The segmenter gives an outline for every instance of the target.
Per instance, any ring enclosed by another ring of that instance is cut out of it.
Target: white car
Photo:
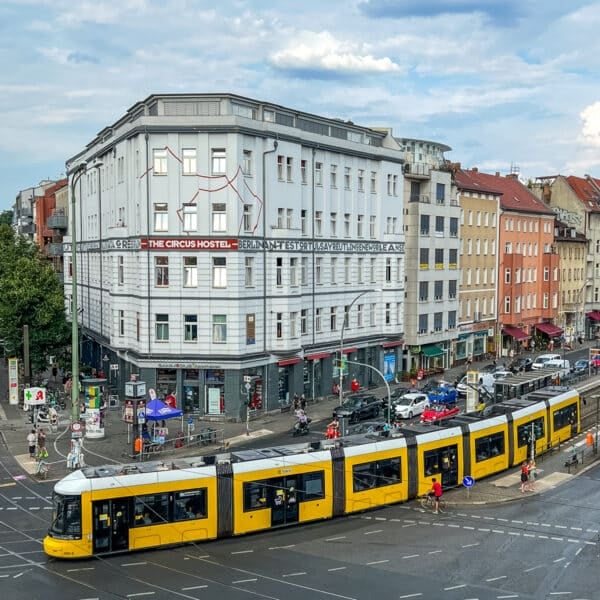
[[[500,381],[508,377],[514,376],[512,375],[514,374],[510,371],[498,371],[492,374],[495,381]]]
[[[430,403],[427,395],[422,393],[408,393],[396,400],[394,404],[396,417],[399,418],[409,419],[422,413],[428,407]]]

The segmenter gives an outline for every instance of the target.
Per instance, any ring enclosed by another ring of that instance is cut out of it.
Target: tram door
[[[297,477],[288,477],[275,479],[269,481],[269,487],[271,495],[270,501],[272,521],[272,526],[276,526],[294,523],[298,522],[299,515],[298,506]]]
[[[114,500],[106,500],[94,502],[92,507],[93,515],[93,553],[103,553],[124,550],[128,549],[129,531],[129,505],[127,499],[116,499]]]

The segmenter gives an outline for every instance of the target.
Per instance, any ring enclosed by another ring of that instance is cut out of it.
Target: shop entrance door
[[[297,477],[287,477],[269,480],[269,487],[271,495],[270,501],[272,520],[272,526],[279,526],[298,522],[299,514],[298,508],[297,481]]]
[[[127,499],[117,499],[113,500],[94,501],[92,508],[93,514],[93,554],[127,550],[128,548],[129,530],[129,512]]]

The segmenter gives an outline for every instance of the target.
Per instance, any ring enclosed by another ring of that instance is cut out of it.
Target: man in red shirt
[[[442,484],[438,482],[436,478],[432,478],[432,487],[430,491],[430,495],[432,495],[434,500],[434,513],[437,514],[439,513],[439,509],[440,499],[443,493]]]

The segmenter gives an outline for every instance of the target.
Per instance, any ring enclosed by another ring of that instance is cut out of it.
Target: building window
[[[511,298],[510,296],[506,296],[504,300],[504,313],[506,314],[510,314],[511,310]]]
[[[443,269],[444,265],[444,249],[442,248],[436,248],[435,251],[435,268],[438,269]]]
[[[243,228],[244,232],[252,232],[253,228],[252,219],[252,205],[248,204],[244,204],[243,209]]]
[[[213,232],[227,232],[226,206],[224,203],[212,203],[212,226]]]
[[[337,213],[335,212],[331,212],[330,215],[330,233],[332,237],[336,237],[337,235]]]
[[[301,211],[301,233],[305,236],[307,232],[306,228],[307,218],[307,212],[304,208]]]
[[[292,182],[293,166],[293,158],[291,157],[286,157],[286,177],[288,182]]]
[[[362,238],[364,234],[364,216],[363,214],[359,214],[358,216],[357,214],[357,236],[358,238]]]
[[[293,209],[289,208],[287,209],[286,210],[286,226],[287,230],[292,228],[293,220]]]
[[[337,186],[337,165],[332,164],[330,167],[330,184],[332,188],[336,188]]]
[[[376,263],[377,259],[375,258],[371,258],[370,261],[370,280],[371,284],[376,282]]]
[[[155,287],[168,287],[169,283],[169,261],[168,257],[164,256],[156,256],[154,261],[155,265]]]
[[[118,311],[119,325],[119,337],[124,337],[125,333],[125,312],[124,310],[120,310]]]
[[[345,213],[344,216],[344,236],[346,237],[350,237],[350,220],[351,216],[350,213]]]
[[[369,230],[369,235],[371,239],[375,239],[376,237],[376,215],[370,215]]]
[[[300,329],[301,335],[306,335],[308,332],[308,310],[306,309],[302,309],[300,315]]]
[[[450,220],[449,229],[449,233],[450,237],[454,237],[454,238],[458,237],[458,218],[451,217]]]
[[[284,173],[284,156],[282,155],[278,155],[277,158],[277,176],[279,181],[283,181]]]
[[[390,326],[391,322],[391,303],[386,303],[385,306],[385,324]]]
[[[318,285],[322,284],[322,257],[317,257],[315,260],[315,283]]]
[[[390,196],[392,195],[392,174],[388,173],[387,176],[387,195]]]
[[[141,337],[141,317],[140,313],[136,313],[136,341],[139,342]]]
[[[543,281],[549,281],[550,275],[550,271],[548,266],[545,266],[543,269]]]
[[[448,298],[451,299],[456,299],[457,291],[457,280],[449,280],[448,283]]]
[[[371,171],[370,178],[370,193],[374,193],[373,194],[377,192],[377,174],[375,171]]]
[[[336,284],[337,282],[337,273],[338,259],[335,257],[331,257],[331,284]]]
[[[350,284],[351,282],[351,260],[349,257],[345,257],[344,260],[344,283],[346,284]]]
[[[277,313],[276,314],[276,338],[278,339],[282,339],[283,337],[283,313],[279,312]]]
[[[165,203],[154,203],[154,232],[164,232],[168,231],[168,205]]]
[[[184,317],[184,341],[189,342],[196,342],[198,339],[198,330],[197,315],[193,314],[185,314]]]
[[[418,333],[420,334],[424,334],[428,333],[428,323],[429,315],[425,314],[421,314],[420,316],[419,314]]]
[[[295,287],[298,285],[297,275],[298,259],[299,258],[293,257],[295,258],[290,258],[290,286]]]
[[[155,336],[157,342],[169,340],[169,314],[155,314]]]
[[[300,165],[301,163],[301,183],[306,185],[307,181],[307,161],[304,159],[302,159]]]
[[[386,283],[390,283],[392,280],[392,261],[391,257],[386,257],[385,266],[385,279]]]
[[[227,276],[226,257],[213,257],[212,261],[213,265],[213,288],[227,288]]]
[[[322,332],[322,309],[320,308],[316,308],[315,313],[315,331],[318,333]]]
[[[429,236],[430,232],[430,216],[426,214],[421,214],[420,217],[420,234],[424,236]]]
[[[448,314],[448,328],[451,329],[455,329],[456,327],[456,311],[449,311]]]
[[[436,203],[439,204],[444,204],[445,200],[445,184],[441,183],[437,183],[436,186]]]
[[[364,258],[360,257],[358,258],[357,281],[360,284],[364,282]]]
[[[276,286],[278,287],[282,287],[283,283],[283,258],[281,257],[276,257]]]
[[[511,269],[509,268],[505,268],[505,274],[504,283],[506,284],[510,284],[511,282]]]
[[[164,176],[168,174],[167,167],[167,149],[153,149],[153,174],[157,176]]]
[[[183,230],[187,232],[190,231],[197,231],[198,226],[197,223],[197,207],[198,206],[194,205],[187,204],[183,206]]]
[[[245,287],[250,288],[248,287],[253,287],[254,259],[253,257],[245,257]]]
[[[227,319],[226,315],[213,315],[212,320],[212,338],[213,343],[225,343],[227,340]]]
[[[429,282],[423,281],[425,282],[419,282],[419,300],[420,302],[424,302],[428,300]]]
[[[443,313],[439,312],[435,312],[437,313],[434,313],[434,331],[439,333],[442,329],[443,319]]]
[[[330,307],[330,330],[332,331],[336,331],[337,327],[337,307]]]
[[[358,304],[357,307],[357,327],[359,327],[359,328],[363,326],[363,304]]]
[[[198,283],[197,273],[197,257],[188,256],[184,256],[183,259],[184,270],[183,277],[183,281],[184,287],[197,287]]]
[[[358,191],[360,192],[364,192],[364,170],[359,168],[358,173]]]
[[[117,268],[118,276],[118,285],[124,285],[124,256],[118,256],[117,258],[118,270]]]
[[[252,176],[252,150],[243,150],[243,171],[244,175],[248,176]]]
[[[434,299],[435,301],[439,301],[443,299],[443,281],[441,280],[436,280],[434,283]]]
[[[289,317],[289,337],[291,338],[295,338],[298,336],[297,327],[298,317],[298,313],[296,312],[290,312]]]
[[[301,260],[301,285],[307,285],[308,281],[308,257],[302,257]]]
[[[197,175],[197,154],[196,149],[183,149],[182,154],[182,169],[183,175]]]
[[[351,171],[350,167],[345,167],[344,170],[344,187],[347,191],[348,190],[350,189],[351,177]]]
[[[217,175],[226,174],[226,150],[221,148],[217,149],[211,149],[211,156],[212,174]]]
[[[315,165],[315,185],[320,186],[322,186],[322,180],[323,166],[321,162],[316,162]]]
[[[376,303],[371,303],[370,306],[370,311],[369,320],[370,318],[369,326],[371,327],[375,327],[376,325]]]
[[[435,231],[436,235],[441,236],[439,235],[443,236],[444,232],[444,217],[442,216],[436,216],[435,223]]]
[[[392,195],[395,196],[399,195],[398,194],[398,175],[393,175]]]
[[[322,211],[315,211],[315,236],[322,236]]]
[[[429,269],[429,248],[420,248],[419,251],[419,268],[422,269]]]

